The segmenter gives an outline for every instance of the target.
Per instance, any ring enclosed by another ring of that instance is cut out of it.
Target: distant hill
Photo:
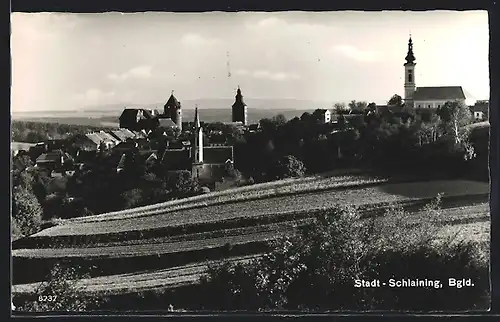
[[[248,105],[249,109],[262,109],[285,110],[306,110],[320,108],[331,108],[333,104],[332,102],[307,100],[285,99],[260,99],[244,98],[245,103]],[[197,104],[200,110],[213,109],[230,109],[235,100],[231,98],[232,99],[207,99],[181,100],[182,108],[186,110],[194,109]],[[157,103],[139,104],[134,103],[114,104],[109,105],[88,107],[83,109],[84,112],[93,112],[112,111],[116,110],[121,111],[125,107],[136,108],[140,107],[150,109],[163,109],[164,102]]]
[[[115,104],[91,107],[80,110],[72,111],[48,111],[12,113],[13,120],[25,120],[45,122],[53,122],[88,125],[96,125],[102,122],[118,122],[118,118],[125,107],[132,108],[137,108],[156,109],[163,110],[164,103],[159,103],[155,104]],[[306,100],[282,99],[245,99],[245,102],[248,106],[248,119],[249,123],[255,123],[264,118],[270,118],[278,114],[283,114],[287,119],[291,119],[296,116],[300,117],[306,111],[312,112],[316,109],[331,109],[334,103]],[[189,120],[194,119],[194,106],[198,106],[201,119],[205,122],[231,122],[231,107],[234,101],[233,99],[198,99],[181,101],[183,109],[183,120]]]

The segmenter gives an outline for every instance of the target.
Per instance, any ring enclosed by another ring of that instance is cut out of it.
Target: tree
[[[23,187],[14,187],[12,195],[12,218],[17,229],[25,236],[33,234],[40,230],[43,212],[42,208],[36,197],[32,191]]]
[[[447,102],[442,106],[437,109],[437,113],[443,122],[447,130],[451,133],[455,143],[459,144],[467,138],[467,133],[464,127],[472,122],[472,115],[470,110],[467,105],[461,102],[457,101]]]
[[[339,103],[335,103],[333,107],[334,113],[340,115],[344,114],[348,114],[348,108],[347,108],[345,103],[341,102],[337,102]]]
[[[366,111],[369,112],[375,113],[377,109],[377,107],[376,103],[372,102],[368,104],[366,108]]]
[[[368,102],[352,100],[348,105],[349,108],[352,114],[353,113],[359,114],[364,112],[368,104],[366,103]]]
[[[287,121],[286,117],[282,114],[278,114],[272,118],[272,121],[278,126],[284,125]]]
[[[126,191],[121,194],[121,198],[123,202],[123,208],[127,209],[130,208],[141,206],[141,205],[143,201],[143,192],[142,190],[138,188],[134,188]]]
[[[291,155],[287,155],[277,161],[273,175],[279,178],[300,177],[304,176],[306,169],[302,161]]]
[[[183,197],[197,190],[198,186],[197,180],[193,179],[191,172],[186,170],[179,171],[175,171],[169,174],[167,181],[167,188],[171,191],[173,195]]]
[[[22,171],[29,167],[33,166],[33,163],[29,155],[25,153],[19,153],[13,157],[13,169],[16,170]]]
[[[260,126],[263,132],[269,133],[273,133],[276,129],[277,127],[277,123],[272,119],[264,118],[259,121]]]
[[[394,94],[389,100],[387,104],[391,107],[395,107],[399,108],[403,106],[403,100],[401,96],[397,94]]]
[[[82,292],[78,285],[78,280],[84,278],[89,278],[88,274],[79,274],[75,267],[64,268],[57,263],[52,269],[48,277],[47,281],[40,283],[35,292],[37,298],[19,305],[18,310],[28,312],[87,312],[98,307],[104,300],[95,294],[86,292]]]

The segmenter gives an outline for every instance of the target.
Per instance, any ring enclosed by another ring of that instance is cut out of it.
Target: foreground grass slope
[[[173,288],[197,283],[207,271],[209,264],[215,261],[199,261],[201,262],[171,268],[141,271],[131,273],[102,276],[78,280],[79,287],[86,292],[108,293],[117,294],[130,293],[161,288]],[[210,240],[193,240],[183,243],[179,242],[160,244],[143,244],[119,246],[76,249],[42,250],[23,250],[15,256],[27,256],[33,258],[67,256],[93,256],[97,257],[118,256],[128,256],[127,247],[131,251],[136,251],[136,255],[146,252],[169,251],[174,252],[187,251],[189,247],[193,249],[213,246],[218,243],[221,247],[227,242],[251,242],[257,240],[265,241],[284,235],[277,231],[265,233],[245,234],[238,236],[223,237]],[[436,237],[436,241],[445,240],[451,236],[457,241],[472,241],[486,245],[489,241],[489,205],[485,203],[479,205],[446,209],[441,211],[435,222],[441,226]],[[24,284],[14,285],[13,292],[17,294],[34,292],[38,283]],[[411,214],[407,221],[408,225],[418,225],[427,216],[423,211]],[[230,261],[244,262],[257,257],[261,255],[232,257]]]

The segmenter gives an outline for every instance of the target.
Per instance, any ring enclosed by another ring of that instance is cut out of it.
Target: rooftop
[[[204,163],[211,164],[224,164],[228,160],[233,160],[233,146],[212,146],[210,147],[203,147],[203,159]]]
[[[413,96],[413,100],[417,101],[424,100],[451,100],[466,99],[465,94],[461,86],[444,86],[442,87],[418,87],[415,92]]]
[[[172,120],[171,118],[160,118],[159,116],[158,120],[159,122],[159,126],[165,128],[172,128],[177,126]]]

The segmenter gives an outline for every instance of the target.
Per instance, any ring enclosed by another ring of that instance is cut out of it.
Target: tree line
[[[41,142],[46,140],[61,139],[67,138],[69,136],[73,136],[77,134],[85,134],[92,131],[106,130],[108,129],[103,127],[80,125],[56,123],[38,122],[28,121],[12,120],[12,141],[17,142],[36,143]]]
[[[235,130],[227,130],[228,141],[233,142],[235,150],[235,167],[244,174],[259,181],[266,181],[284,177],[289,172],[294,173],[296,169],[302,169],[303,173],[312,174],[347,167],[367,167],[375,170],[408,173],[418,172],[460,174],[469,166],[469,161],[475,158],[474,149],[469,139],[469,132],[465,126],[473,121],[469,107],[459,102],[448,102],[436,110],[418,110],[409,112],[399,111],[371,112],[370,105],[353,101],[351,105],[363,108],[356,113],[338,115],[336,124],[323,124],[320,109],[312,113],[306,112],[301,116],[288,121],[281,115],[260,121],[261,131],[254,133],[239,133]],[[391,103],[395,106],[401,102]]]

